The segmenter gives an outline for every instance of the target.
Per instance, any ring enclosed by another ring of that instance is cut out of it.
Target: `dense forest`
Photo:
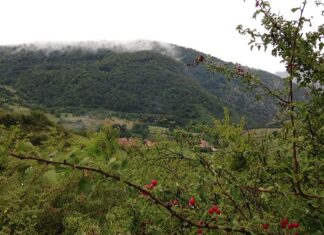
[[[166,55],[161,48],[153,49],[149,51],[127,52],[116,52],[105,49],[99,49],[95,51],[85,48],[70,48],[48,51],[34,47],[1,47],[0,62],[0,85],[10,87],[16,91],[16,96],[22,97],[21,103],[33,104],[37,107],[58,112],[85,113],[90,110],[101,109],[126,113],[145,114],[167,118],[181,124],[187,123],[191,120],[210,121],[212,117],[221,117],[223,106],[228,107],[237,121],[241,117],[245,117],[249,126],[258,127],[269,125],[277,125],[273,115],[278,111],[278,107],[273,99],[266,96],[261,99],[257,100],[255,91],[251,91],[240,81],[229,81],[224,73],[214,73],[203,67],[187,67],[201,52],[173,45],[176,56]],[[279,77],[263,71],[256,71],[271,88],[283,87],[283,83]],[[215,58],[211,59],[220,63],[225,63]],[[9,100],[6,95],[5,99],[8,104]]]

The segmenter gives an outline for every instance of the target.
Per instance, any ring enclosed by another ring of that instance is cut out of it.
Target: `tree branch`
[[[222,227],[217,225],[211,224],[203,224],[194,222],[175,211],[171,207],[171,206],[161,201],[150,192],[140,186],[134,184],[134,183],[124,180],[119,176],[111,174],[100,169],[86,166],[76,165],[63,161],[64,162],[43,159],[33,156],[21,156],[15,153],[11,153],[10,155],[15,158],[22,160],[33,160],[35,161],[53,165],[63,165],[71,167],[74,169],[82,170],[86,170],[97,173],[106,177],[122,183],[142,193],[148,197],[156,204],[160,206],[166,210],[174,217],[183,222],[186,222],[189,226],[193,227],[211,229],[216,230],[220,230],[230,232],[236,232],[246,234],[251,234],[244,227],[236,229],[227,227]]]

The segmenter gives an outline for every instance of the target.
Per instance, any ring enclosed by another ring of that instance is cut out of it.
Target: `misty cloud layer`
[[[178,53],[175,45],[170,44],[161,42],[144,40],[138,40],[134,41],[93,41],[71,42],[37,42],[29,44],[25,44],[17,45],[15,52],[20,52],[21,50],[44,51],[44,53],[49,54],[55,51],[67,52],[80,49],[83,50],[95,52],[101,49],[105,49],[113,51],[118,53],[129,52],[143,51],[147,50],[154,51],[170,56],[174,58],[178,58]]]

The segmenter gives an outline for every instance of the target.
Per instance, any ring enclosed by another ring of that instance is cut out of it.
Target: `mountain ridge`
[[[209,120],[213,116],[220,117],[224,106],[228,106],[236,119],[240,116],[245,116],[250,126],[264,126],[271,121],[278,108],[272,100],[267,99],[267,102],[257,102],[253,94],[245,92],[243,85],[238,81],[228,81],[223,74],[210,72],[203,67],[189,68],[185,64],[192,62],[198,54],[205,54],[192,49],[164,43],[144,41],[146,42],[136,42],[121,50],[123,44],[97,44],[97,47],[82,47],[67,45],[56,50],[55,47],[28,45],[0,48],[0,85],[11,86],[28,101],[45,108],[60,110],[69,107],[84,109],[91,108],[102,108],[114,111],[161,115],[184,123],[190,120]],[[280,80],[274,75],[261,71],[263,78],[267,77],[273,86]],[[226,63],[219,59],[213,57],[216,62]],[[103,48],[101,47],[109,45],[112,49]],[[96,45],[94,44],[84,43],[83,45]]]

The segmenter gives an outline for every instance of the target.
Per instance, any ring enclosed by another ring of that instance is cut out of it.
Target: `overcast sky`
[[[196,49],[227,61],[235,62],[273,72],[285,70],[283,66],[279,63],[279,59],[271,57],[269,53],[257,52],[251,52],[247,46],[248,38],[238,34],[235,29],[238,24],[258,27],[258,22],[252,19],[255,2],[254,0],[228,0],[0,0],[0,45],[50,41],[59,42],[73,41],[120,40],[125,41],[141,39],[162,41]],[[301,0],[270,0],[277,12],[288,14],[291,7],[300,4]],[[316,9],[313,5],[306,10],[307,15],[316,15],[315,23],[323,23],[319,13],[321,9]]]

